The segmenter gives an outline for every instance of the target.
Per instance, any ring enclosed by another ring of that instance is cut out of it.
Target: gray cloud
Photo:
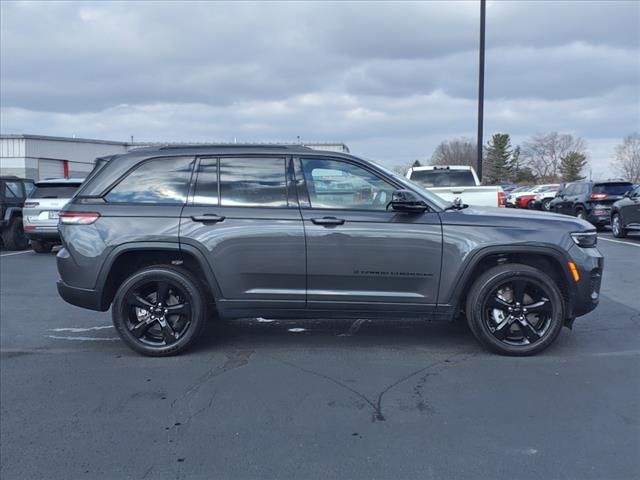
[[[1,3],[0,118],[3,133],[20,132],[126,139],[132,134],[145,140],[293,140],[297,134],[308,139],[346,140],[358,154],[395,161],[427,157],[441,138],[474,134],[477,85],[478,4],[474,2],[271,3],[165,2]],[[623,135],[640,128],[640,5],[636,2],[488,2],[486,104],[487,132],[508,131],[518,138],[549,130],[571,131],[598,146],[592,160],[604,164],[606,154]]]

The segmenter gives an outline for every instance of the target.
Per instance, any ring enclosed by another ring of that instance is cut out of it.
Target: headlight
[[[597,243],[597,235],[595,231],[589,232],[581,232],[571,233],[571,238],[579,247],[586,248],[596,247]]]

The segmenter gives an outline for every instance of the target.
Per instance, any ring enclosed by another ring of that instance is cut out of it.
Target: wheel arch
[[[561,290],[565,303],[565,313],[568,319],[573,317],[572,306],[575,292],[572,281],[572,275],[569,269],[569,258],[560,249],[546,245],[524,245],[522,246],[498,246],[486,247],[477,251],[470,257],[462,268],[456,282],[456,286],[449,300],[454,316],[464,310],[467,297],[472,285],[482,273],[495,266],[510,263],[517,263],[531,266],[542,270],[552,278]]]
[[[152,242],[142,242],[124,244],[117,247],[110,253],[102,268],[98,277],[97,288],[101,292],[101,304],[102,310],[107,310],[112,302],[118,288],[128,276],[144,267],[155,265],[179,265],[188,270],[200,281],[204,290],[214,303],[220,298],[220,289],[213,272],[209,266],[203,254],[193,247],[176,243]]]

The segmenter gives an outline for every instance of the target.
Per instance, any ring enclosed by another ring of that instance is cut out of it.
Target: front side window
[[[105,198],[107,202],[116,203],[180,204],[185,202],[193,163],[193,157],[176,157],[172,158],[160,158],[146,161],[133,170],[108,193]]]
[[[371,210],[385,210],[390,201],[395,187],[380,178],[374,174],[358,166],[345,162],[321,159],[302,159],[302,167],[312,208]]]
[[[220,197],[222,206],[249,207],[287,207],[287,190],[285,158],[253,158],[220,158]]]

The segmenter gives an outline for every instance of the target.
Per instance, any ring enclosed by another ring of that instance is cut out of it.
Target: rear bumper
[[[108,310],[102,306],[101,296],[96,290],[84,289],[70,286],[59,279],[57,282],[57,286],[58,292],[62,299],[73,305],[88,309],[99,311],[103,311]]]
[[[36,240],[44,240],[52,242],[60,243],[60,235],[56,227],[27,227],[24,231],[25,236],[29,239]]]

